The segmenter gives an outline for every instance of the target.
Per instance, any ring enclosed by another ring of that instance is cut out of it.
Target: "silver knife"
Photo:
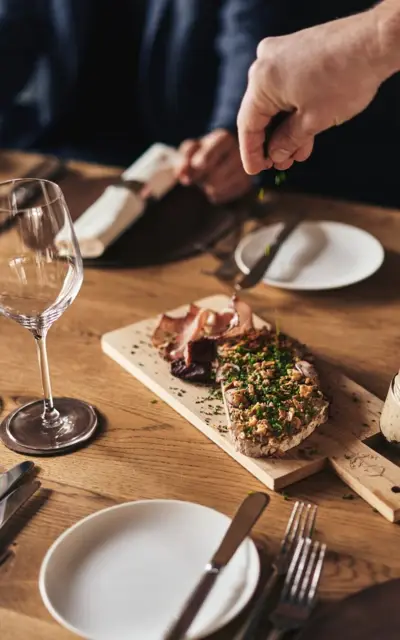
[[[284,226],[273,243],[269,246],[269,250],[258,259],[248,274],[243,277],[234,287],[238,290],[247,289],[253,287],[260,281],[275,258],[278,252],[284,243],[303,220],[304,216],[298,216],[284,225]]]
[[[14,490],[13,492],[0,501],[0,533],[2,528],[17,511],[37,490],[41,485],[40,481],[36,480],[30,483],[22,485]]]
[[[229,562],[238,548],[248,535],[270,501],[269,495],[257,491],[247,496],[240,506],[227,531],[217,551],[205,568],[202,578],[183,608],[179,616],[165,635],[163,640],[181,640],[185,635],[203,604],[222,570]]]
[[[34,463],[29,461],[25,461],[15,466],[11,469],[0,475],[0,500],[10,492],[21,479],[24,476],[28,473],[31,472],[34,467]]]

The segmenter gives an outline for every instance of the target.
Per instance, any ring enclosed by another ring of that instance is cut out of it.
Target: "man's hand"
[[[365,109],[374,97],[381,83],[397,70],[393,60],[393,55],[385,44],[384,34],[388,7],[400,8],[400,0],[387,0],[373,10],[301,31],[292,35],[262,40],[258,48],[257,59],[250,69],[248,87],[238,115],[240,149],[244,166],[250,175],[275,166],[279,170],[286,170],[296,161],[304,161],[311,155],[315,135],[335,125],[340,125]],[[287,116],[272,134],[268,144],[268,156],[264,155],[265,129],[273,117],[281,112],[287,112]]]
[[[197,140],[187,140],[182,143],[180,150],[184,158],[183,164],[180,168],[178,175],[180,182],[185,185],[196,184],[203,190],[211,202],[221,204],[235,199],[245,194],[251,187],[251,180],[244,170],[242,164],[237,140],[228,130],[218,129]]]

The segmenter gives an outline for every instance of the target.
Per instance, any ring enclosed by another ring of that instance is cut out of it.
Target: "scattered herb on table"
[[[352,494],[344,494],[342,497],[343,500],[354,500],[355,498],[356,497]]]
[[[158,402],[158,400],[154,399],[152,399],[151,402],[151,404],[157,404]]]
[[[286,492],[282,491],[281,494],[282,496],[285,501],[289,501],[290,499],[289,495]]]

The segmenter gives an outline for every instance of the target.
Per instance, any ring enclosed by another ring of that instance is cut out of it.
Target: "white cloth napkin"
[[[122,186],[109,186],[98,200],[87,209],[74,224],[75,231],[84,258],[97,258],[130,226],[140,218],[146,209],[146,201],[131,190]],[[177,149],[158,143],[152,146],[122,174],[122,179],[129,180],[135,180],[145,183],[149,189],[153,198],[160,199],[176,184],[176,168],[181,160],[181,156]],[[65,240],[62,231],[57,240]]]

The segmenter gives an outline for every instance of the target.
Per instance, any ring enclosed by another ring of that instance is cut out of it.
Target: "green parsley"
[[[276,186],[280,186],[286,181],[287,177],[287,176],[286,172],[282,171],[279,171],[275,176],[274,181]]]

